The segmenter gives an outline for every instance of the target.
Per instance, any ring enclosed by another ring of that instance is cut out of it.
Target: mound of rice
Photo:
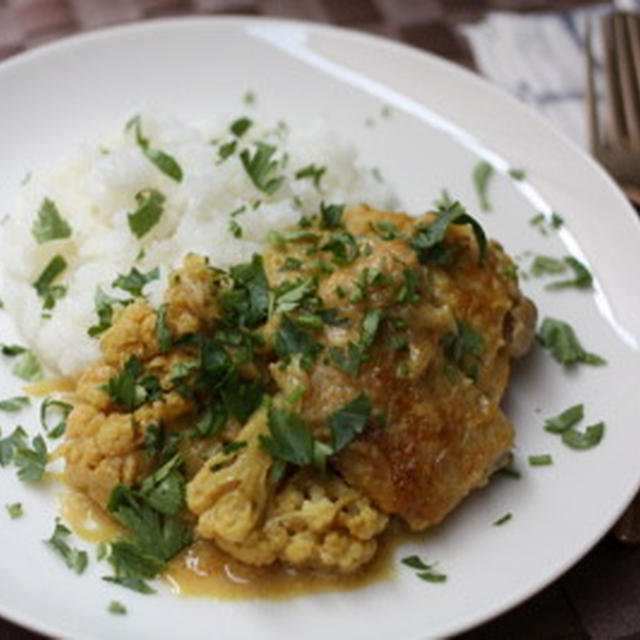
[[[6,308],[32,348],[51,373],[74,377],[99,356],[97,339],[89,337],[86,330],[97,322],[94,298],[98,286],[114,297],[126,297],[123,291],[114,290],[110,285],[119,274],[127,274],[133,266],[144,273],[159,266],[161,276],[143,289],[154,304],[161,302],[168,270],[179,264],[189,251],[209,255],[212,264],[223,269],[263,251],[269,230],[286,228],[303,216],[317,213],[322,201],[353,206],[362,201],[382,209],[393,205],[391,193],[371,169],[360,165],[354,148],[318,123],[303,131],[291,131],[283,122],[269,128],[255,122],[238,138],[230,130],[231,120],[193,124],[147,112],[140,116],[141,128],[151,146],[173,156],[184,173],[179,182],[166,175],[144,154],[133,131],[122,128],[118,134],[100,144],[83,146],[51,169],[31,177],[23,187],[12,212],[0,231],[0,256],[5,272],[3,296]],[[274,146],[279,174],[286,179],[271,196],[255,187],[239,157],[243,148],[254,152],[258,141]],[[137,209],[136,194],[147,189],[157,189],[165,198],[162,216],[146,235],[138,239],[129,228],[128,215]],[[45,198],[51,200],[72,230],[70,237],[38,244],[31,229]],[[66,293],[50,311],[43,310],[43,300],[32,285],[55,255],[63,256],[68,266],[54,282],[68,287]],[[310,166],[327,168],[317,185],[311,177],[296,177],[297,172]],[[220,149],[235,139],[237,148],[223,160]]]

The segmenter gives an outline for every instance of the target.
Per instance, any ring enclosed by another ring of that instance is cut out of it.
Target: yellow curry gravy
[[[402,536],[388,530],[380,539],[378,552],[364,570],[348,575],[340,575],[317,572],[294,570],[278,563],[264,567],[250,566],[235,559],[220,550],[210,541],[200,539],[196,541],[171,561],[163,577],[175,595],[208,597],[226,600],[259,599],[282,600],[315,593],[355,589],[380,581],[392,579],[394,574],[392,564],[393,552]],[[123,533],[123,528],[103,511],[98,505],[85,495],[70,490],[60,496],[60,514],[77,536],[92,543],[108,542]]]

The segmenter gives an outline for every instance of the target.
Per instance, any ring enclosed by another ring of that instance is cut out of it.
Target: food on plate
[[[181,550],[211,545],[244,565],[339,575],[354,574],[371,562],[392,520],[420,532],[440,522],[470,491],[485,484],[493,472],[508,462],[515,429],[500,408],[512,360],[524,354],[531,344],[536,320],[536,306],[519,292],[515,264],[458,202],[444,196],[434,209],[416,218],[393,210],[393,196],[376,171],[361,168],[351,148],[322,131],[297,138],[284,123],[268,129],[243,116],[221,128],[168,123],[147,114],[135,116],[104,148],[84,151],[48,174],[28,181],[17,214],[5,223],[6,305],[49,370],[67,377],[74,390],[59,407],[68,413],[66,433],[51,457],[64,463],[64,481],[121,524],[123,534],[109,543],[107,557],[115,572],[108,580],[143,591]]]
[[[183,519],[194,537],[212,540],[221,550],[246,563],[265,566],[279,561],[295,567],[353,573],[375,555],[378,537],[394,515],[418,531],[437,523],[473,489],[486,483],[491,473],[506,463],[513,441],[514,429],[499,407],[509,375],[510,360],[528,351],[535,325],[535,306],[519,292],[510,259],[454,201],[418,218],[361,206],[348,210],[336,205],[322,205],[318,214],[289,229],[271,233],[272,248],[223,272],[203,256],[191,254],[170,275],[164,302],[156,308],[142,297],[114,311],[112,323],[100,337],[101,359],[81,374],[65,440],[56,454],[65,458],[68,482],[117,515],[121,506],[114,497],[124,486],[162,515]]]

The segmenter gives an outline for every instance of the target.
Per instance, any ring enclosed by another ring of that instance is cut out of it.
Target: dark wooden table
[[[456,25],[481,19],[486,11],[501,10],[528,12],[568,10],[595,2],[588,0],[0,0],[0,60],[40,44],[81,31],[125,22],[184,14],[223,14],[274,15],[342,25],[397,39],[473,68],[473,58],[468,46],[455,32]],[[580,639],[607,640],[640,639],[640,547],[627,547],[607,535],[581,562],[551,586],[510,612],[461,636],[459,640],[576,640]],[[0,640],[42,640],[42,636],[23,629],[0,619]]]

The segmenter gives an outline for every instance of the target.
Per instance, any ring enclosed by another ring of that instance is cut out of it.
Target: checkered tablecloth
[[[0,60],[47,42],[79,32],[121,23],[185,14],[236,14],[290,17],[351,27],[392,38],[432,52],[484,73],[508,90],[518,94],[517,73],[513,66],[500,68],[488,53],[489,40],[519,28],[535,49],[536,28],[533,21],[545,12],[554,12],[557,19],[569,25],[575,13],[598,3],[588,0],[0,0]],[[577,639],[616,640],[640,638],[640,547],[625,547],[608,535],[586,558],[550,587],[509,613],[462,636],[463,640],[524,640]],[[42,640],[40,636],[0,619],[0,640]],[[566,133],[580,138],[580,124],[574,122],[576,129]],[[516,15],[529,17],[529,21],[517,21]],[[514,23],[504,32],[507,21],[515,19]],[[521,98],[534,100],[537,96],[530,94]],[[494,12],[510,12],[501,18]],[[492,18],[482,22],[490,12]],[[2,99],[0,95],[0,116],[2,112]]]

